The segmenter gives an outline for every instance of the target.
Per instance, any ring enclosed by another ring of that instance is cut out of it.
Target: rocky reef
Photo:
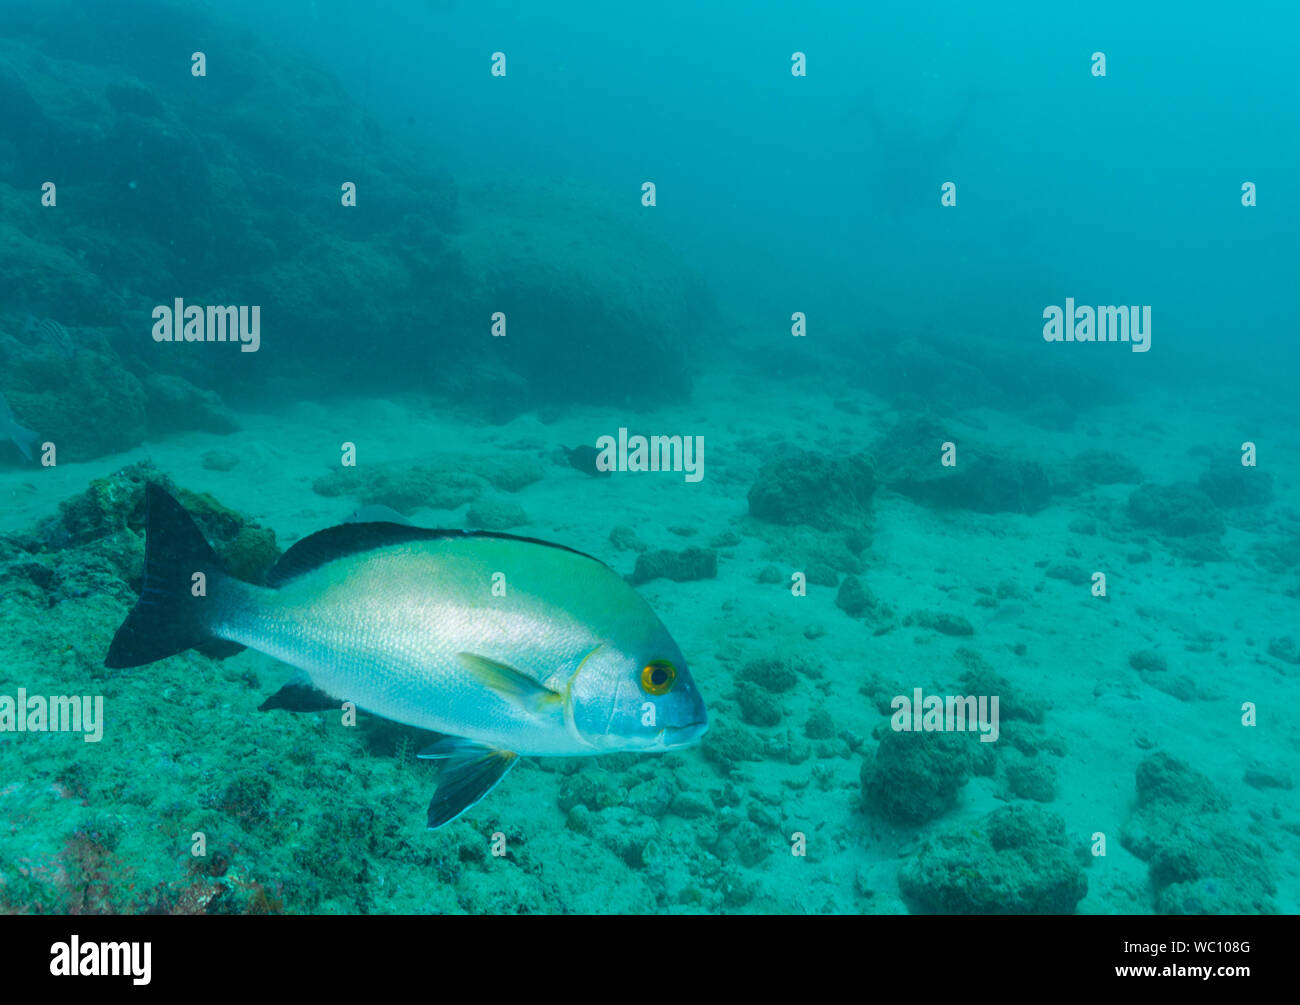
[[[314,390],[432,391],[498,420],[530,408],[584,401],[657,401],[684,397],[691,385],[689,355],[695,334],[714,323],[716,309],[704,284],[639,219],[637,202],[609,203],[589,191],[553,184],[461,185],[437,167],[437,154],[382,130],[327,71],[282,48],[274,49],[185,3],[140,0],[129,18],[62,0],[19,0],[0,10],[0,103],[6,110],[6,135],[0,145],[0,196],[11,209],[0,222],[0,272],[18,296],[0,308],[0,384],[21,424],[58,443],[67,459],[88,459],[184,429],[231,430],[236,426],[222,399],[241,400],[298,382],[309,359]],[[151,337],[154,307],[177,297],[197,305],[258,305],[262,315],[261,348],[248,354],[229,344],[158,344]],[[161,59],[200,38],[222,55],[221,71],[195,80],[187,63]],[[56,321],[68,335],[70,355],[25,337],[33,317]],[[40,206],[39,185],[52,179],[68,212]],[[495,340],[489,329],[495,311],[506,314],[509,335]],[[339,205],[343,182],[357,185],[357,206]],[[131,70],[95,54],[131,51]]]

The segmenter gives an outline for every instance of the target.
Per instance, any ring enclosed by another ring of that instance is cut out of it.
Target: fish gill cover
[[[1254,10],[1257,31],[1223,35],[1218,11],[1191,4],[1177,26],[1104,4],[1072,17],[1017,3],[1008,17],[775,3],[658,5],[653,21],[619,5],[394,2],[387,14],[323,3],[11,0],[0,9],[0,912],[19,914],[515,913],[1260,914],[1296,912],[1300,531],[1294,334],[1296,83],[1281,72],[1295,12]]]

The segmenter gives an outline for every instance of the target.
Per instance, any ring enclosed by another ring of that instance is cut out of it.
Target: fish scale
[[[215,636],[244,644],[306,671],[315,686],[383,717],[440,733],[468,734],[530,754],[583,753],[567,735],[556,737],[554,724],[505,700],[479,681],[457,657],[462,652],[480,653],[524,671],[540,683],[576,664],[601,641],[593,631],[566,613],[551,612],[528,586],[536,578],[574,581],[573,565],[592,560],[547,548],[542,569],[514,571],[520,560],[503,554],[491,539],[468,538],[398,546],[337,560],[273,590],[242,585],[223,596],[220,620],[211,626]],[[506,572],[507,596],[491,597],[492,573]],[[445,594],[467,598],[457,603],[436,599]]]

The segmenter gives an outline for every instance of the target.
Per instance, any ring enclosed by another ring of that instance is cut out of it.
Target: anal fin
[[[518,760],[518,754],[489,747],[458,737],[447,737],[418,753],[420,758],[441,760],[437,787],[428,808],[427,825],[431,831],[453,821],[486,796],[505,776]]]

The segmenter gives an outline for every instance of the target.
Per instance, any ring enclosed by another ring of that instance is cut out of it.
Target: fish
[[[598,468],[597,459],[602,452],[597,448],[589,445],[581,445],[575,448],[563,447],[571,466],[594,477],[606,477],[612,475],[611,471]]]
[[[345,523],[362,523],[383,522],[410,525],[411,521],[398,511],[384,504],[364,504],[356,509],[345,519]]]
[[[5,440],[11,441],[28,462],[35,462],[35,455],[39,442],[39,434],[18,424],[6,399],[0,393],[0,441]]]
[[[50,319],[38,319],[29,314],[23,331],[25,335],[33,332],[41,338],[53,345],[64,358],[70,359],[76,356],[76,346],[66,329],[59,323]]]
[[[418,755],[441,763],[426,820],[430,830],[446,825],[484,798],[523,756],[588,756],[614,752],[657,752],[681,749],[698,741],[709,727],[706,706],[679,646],[651,608],[611,567],[580,551],[536,539],[483,531],[437,530],[389,522],[346,523],[316,532],[290,546],[259,587],[230,576],[184,507],[158,483],[146,485],[145,568],[140,597],[116,633],[103,662],[112,669],[140,666],[219,640],[268,654],[301,671],[282,707],[310,705],[311,692],[351,702],[362,711],[443,736]],[[193,589],[200,572],[205,589]]]
[[[1022,605],[1011,603],[1002,605],[986,619],[985,624],[990,625],[1000,624],[1015,621],[1025,614],[1025,609]]]
[[[861,95],[847,117],[851,121],[866,119],[865,137],[869,139],[875,152],[872,158],[872,189],[877,201],[896,219],[934,204],[938,200],[940,182],[951,172],[952,151],[961,135],[965,132],[978,104],[976,94],[968,92],[958,99],[954,110],[938,125],[921,125],[912,109],[884,109],[894,104],[883,96],[869,93]]]

